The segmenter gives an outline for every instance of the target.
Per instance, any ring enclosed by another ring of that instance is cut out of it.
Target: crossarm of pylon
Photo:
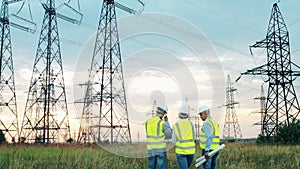
[[[56,11],[56,16],[59,18],[71,23],[79,25],[81,24],[83,16],[83,14],[77,10],[73,8],[66,3],[64,3],[64,7],[65,6],[69,9],[75,13],[79,15],[79,19],[75,18],[71,18],[71,17],[64,14],[60,13]],[[53,9],[51,9],[46,5],[48,4],[42,3],[43,8],[47,11],[51,10]]]
[[[271,110],[265,111],[267,110],[257,110],[253,111],[249,114],[262,114],[263,112],[263,114],[267,113],[271,113],[275,112]]]
[[[133,9],[121,4],[117,2],[115,2],[115,6],[120,9],[131,14],[138,14],[143,12],[145,4],[143,1],[139,0],[138,1],[141,5],[141,7],[139,11],[137,11]]]
[[[266,48],[267,46],[267,41],[265,38],[264,40],[257,42],[253,45],[249,46],[250,54],[253,56],[252,48]]]
[[[250,69],[245,72],[241,73],[239,77],[235,80],[235,84],[236,83],[240,80],[243,75],[268,75],[267,64],[264,64],[264,65],[254,68],[255,69]]]
[[[264,39],[264,40],[256,42],[256,43],[250,46],[250,48],[266,48],[267,46],[267,39]]]
[[[268,75],[267,64],[261,66],[251,69],[250,69],[243,73],[240,74],[243,75]]]
[[[10,22],[10,25],[13,27],[27,32],[34,33],[36,32],[36,24],[34,24],[34,28],[30,28],[13,22]]]
[[[15,28],[32,33],[35,33],[37,28],[37,26],[35,22],[33,21],[30,8],[30,6],[28,3],[29,8],[29,12],[31,17],[31,20],[25,18],[19,15],[19,14],[22,10],[25,4],[25,1],[23,0],[13,0],[9,1],[6,1],[6,3],[7,5],[12,4],[14,3],[23,1],[23,5],[22,3],[21,7],[16,13],[12,14],[9,15],[10,21],[10,25]]]
[[[232,107],[237,104],[239,104],[239,102],[233,102],[229,104],[226,104],[223,106],[228,107]]]
[[[60,12],[58,12],[56,13],[59,18],[71,23],[79,25],[81,24],[83,18],[83,14],[79,11],[72,7],[66,3],[65,4],[64,2],[63,7],[65,7],[70,10],[75,14],[78,15],[78,18],[73,18],[64,14],[63,14]]]
[[[131,14],[135,14],[138,12],[136,11],[135,10],[121,4],[117,2],[115,2],[115,6],[118,8]]]
[[[17,2],[24,1],[22,0],[7,0],[6,2],[7,4],[11,4]]]

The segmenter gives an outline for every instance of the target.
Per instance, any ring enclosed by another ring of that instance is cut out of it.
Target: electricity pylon
[[[293,81],[300,75],[300,71],[296,71],[292,70],[292,66],[297,67],[299,70],[300,67],[291,61],[289,37],[289,33],[281,13],[277,4],[275,3],[273,6],[269,23],[266,37],[264,40],[257,42],[249,48],[267,48],[267,64],[248,70],[240,75],[264,75],[268,77],[267,81],[269,84],[263,123],[264,136],[270,141],[276,133],[280,125],[283,124],[289,125],[291,123],[296,120],[300,112],[299,105],[294,86],[293,85]],[[252,53],[250,49],[251,55]]]
[[[157,104],[156,100],[154,100],[152,106],[151,112],[146,115],[150,115],[148,116],[152,117],[156,116],[157,112]]]
[[[0,129],[5,136],[8,142],[16,142],[19,138],[18,117],[15,87],[14,69],[13,62],[12,46],[10,30],[10,25],[18,29],[34,33],[36,31],[23,25],[10,21],[9,14],[9,5],[15,3],[22,1],[23,0],[3,0],[1,5],[0,24],[0,34],[1,38],[0,57]],[[23,23],[29,23],[35,26],[35,23],[29,20],[23,18],[23,17],[13,14],[10,16],[14,16],[23,21]],[[23,7],[18,10],[21,11]]]
[[[254,113],[259,113],[261,116],[261,121],[258,123],[253,124],[255,125],[260,125],[261,127],[261,134],[264,135],[264,129],[263,127],[265,126],[264,123],[266,108],[266,97],[264,93],[264,89],[262,84],[261,87],[261,95],[258,97],[254,98],[255,100],[259,100],[260,102],[260,110]]]
[[[9,141],[15,142],[18,137],[19,139],[18,120],[17,106],[16,99],[15,88],[14,73],[12,53],[11,40],[9,21],[8,14],[8,0],[3,0],[2,2],[0,19],[1,29],[0,35],[1,37],[0,70],[0,125],[0,129],[8,140]]]
[[[78,142],[104,142],[115,143],[120,142],[127,143],[131,143],[131,135],[129,123],[125,91],[123,71],[117,23],[115,6],[131,14],[136,14],[138,12],[114,1],[115,0],[103,0],[102,10],[100,16],[95,45],[91,65],[89,72],[89,79],[86,84],[86,90],[84,98],[83,112],[81,119],[81,123],[79,131]],[[139,0],[140,4],[145,5]]]
[[[190,103],[188,97],[186,97],[185,102],[185,106],[186,104],[189,109],[190,114],[189,118],[192,123],[193,123],[195,131],[195,139],[198,140],[199,140],[200,136],[200,117],[197,112],[197,109],[191,108]]]
[[[223,138],[226,140],[230,139],[234,139],[241,138],[242,136],[241,130],[240,127],[236,113],[235,106],[236,104],[240,104],[234,100],[234,93],[237,89],[232,86],[230,75],[229,74],[227,78],[226,97],[226,103],[224,106],[226,107],[226,111],[224,127],[223,132]]]
[[[38,45],[36,56],[34,63],[33,71],[28,94],[24,115],[21,128],[21,132],[22,140],[31,143],[42,143],[47,144],[52,143],[65,142],[71,138],[69,121],[64,80],[63,69],[60,46],[59,36],[57,24],[57,17],[59,17],[70,22],[75,23],[76,20],[56,12],[55,4],[55,0],[48,0],[42,4],[45,12]]]

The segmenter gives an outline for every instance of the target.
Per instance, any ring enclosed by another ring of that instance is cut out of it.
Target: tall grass
[[[114,146],[101,147],[96,145],[23,145],[0,145],[0,169],[26,169],[30,168],[35,169],[58,169],[62,168],[81,169],[131,168],[147,168],[147,159],[145,156],[145,145],[135,145],[130,147]],[[300,146],[281,146],[259,145],[252,143],[228,143],[225,148],[221,153],[219,157],[218,164],[219,169],[285,169],[300,169]],[[178,168],[174,147],[168,151],[168,168]],[[115,149],[117,149],[122,153],[117,155],[109,152]],[[198,148],[195,157],[200,157],[200,151]],[[128,158],[128,156],[135,157],[141,157],[139,158]]]

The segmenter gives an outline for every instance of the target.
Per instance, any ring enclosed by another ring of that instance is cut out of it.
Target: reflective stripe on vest
[[[195,141],[194,143],[195,138],[193,124],[189,121],[185,119],[178,122],[173,126],[175,132],[176,138],[176,153],[179,154],[195,154]]]
[[[210,148],[210,150],[213,150],[219,147],[220,145],[220,136],[219,138],[220,132],[219,126],[212,118],[208,118],[206,122],[210,125],[211,125],[211,126],[213,130],[213,137],[212,142]],[[205,133],[204,134],[203,129],[201,129],[200,132],[200,148],[202,149],[206,149],[206,141],[207,139]]]
[[[150,150],[155,149],[159,149],[166,148],[166,144],[164,140],[165,138],[165,137],[162,130],[163,130],[163,127],[164,121],[162,120],[158,117],[153,117],[145,122],[146,135],[147,141],[147,149]]]

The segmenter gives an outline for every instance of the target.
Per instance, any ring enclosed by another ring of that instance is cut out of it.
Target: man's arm
[[[203,128],[203,130],[206,136],[206,146],[205,151],[209,151],[210,149],[211,143],[212,145],[213,133],[213,129],[210,123],[206,122],[205,121]]]
[[[191,121],[193,135],[194,139],[195,142],[196,140],[196,133],[195,126]]]
[[[172,130],[168,121],[166,121],[163,125],[163,132],[165,136],[165,139],[171,139],[172,137]]]
[[[177,139],[176,134],[175,132],[172,132],[172,143],[175,144],[176,144]],[[173,129],[174,131],[174,128]]]

